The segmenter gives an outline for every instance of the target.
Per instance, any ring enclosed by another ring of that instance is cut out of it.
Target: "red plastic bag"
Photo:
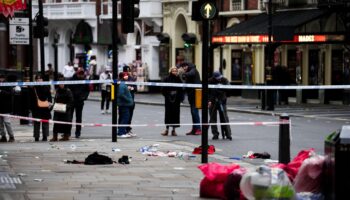
[[[273,167],[281,168],[282,169],[287,173],[290,180],[293,183],[296,176],[304,160],[308,158],[314,153],[314,149],[312,148],[308,149],[310,150],[304,150],[300,151],[296,157],[290,162],[288,164],[284,164],[280,163],[272,166]]]
[[[224,183],[226,182],[228,175],[238,168],[240,168],[240,166],[236,164],[222,165],[218,163],[207,163],[209,164],[204,164],[197,167],[201,170],[205,177],[202,180],[200,184],[200,197],[227,199],[225,198],[224,187]]]
[[[202,147],[200,146],[198,147],[197,147],[193,150],[192,154],[201,154],[202,152]],[[208,154],[214,154],[215,152],[215,146],[213,145],[209,145],[208,148]]]
[[[316,155],[304,160],[295,178],[294,183],[294,187],[297,192],[303,192],[320,193],[322,188],[322,182],[323,182],[322,178],[323,167],[325,159],[325,156]]]
[[[242,177],[247,171],[245,168],[238,168],[240,169],[236,169],[231,173],[227,176],[227,179],[224,184],[224,188],[225,198],[229,200],[246,200],[240,188],[240,184]]]

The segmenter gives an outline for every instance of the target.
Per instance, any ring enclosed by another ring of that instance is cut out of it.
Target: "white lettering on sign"
[[[298,41],[301,42],[314,42],[315,40],[314,35],[301,35],[299,36],[298,37]]]
[[[9,31],[10,32],[9,37],[10,44],[15,45],[28,45],[29,43],[29,18],[14,18],[10,20],[10,24]]]

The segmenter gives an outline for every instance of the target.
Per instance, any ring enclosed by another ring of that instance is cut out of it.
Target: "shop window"
[[[193,46],[189,46],[191,47],[181,48],[177,48],[175,49],[176,57],[176,64],[181,64],[183,62],[187,62],[194,63],[194,50]]]
[[[242,82],[242,51],[238,50],[232,50],[231,55],[231,80],[234,82]]]
[[[164,77],[168,75],[169,63],[170,63],[169,58],[169,45],[165,44],[163,44],[159,46],[159,75],[160,77]]]
[[[243,83],[246,85],[252,85],[252,69],[253,63],[252,52],[244,52],[243,55]]]
[[[341,50],[332,50],[332,74],[332,79],[331,84],[334,85],[338,85],[343,84],[343,51]]]
[[[317,85],[318,81],[317,78],[319,64],[319,60],[318,55],[319,51],[317,50],[310,50],[309,53],[309,84],[312,85]]]
[[[291,49],[293,50],[288,50],[287,55],[287,68],[290,76],[290,80],[294,82],[291,83],[294,84],[298,81],[300,82],[301,80],[301,76],[300,71],[301,70],[299,61],[298,60],[298,51],[295,49]],[[299,75],[297,75],[297,68],[298,70]],[[299,79],[300,77],[300,80],[297,79]]]

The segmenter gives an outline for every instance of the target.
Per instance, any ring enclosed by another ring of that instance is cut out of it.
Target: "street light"
[[[271,85],[272,83],[272,74],[273,58],[273,54],[272,49],[273,51],[272,44],[272,27],[273,29],[272,22],[272,18],[277,4],[276,0],[264,0],[263,2],[265,6],[268,17],[268,36],[267,53],[267,57],[268,61],[267,66],[265,63],[264,73],[264,77],[265,85]],[[265,90],[263,94],[262,101],[262,110],[274,110],[274,94],[273,96],[274,91],[270,90]]]

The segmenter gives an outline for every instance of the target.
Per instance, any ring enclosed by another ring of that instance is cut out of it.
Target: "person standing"
[[[73,108],[71,114],[73,119],[73,116],[75,111],[75,115],[76,123],[81,123],[82,121],[82,116],[85,99],[86,101],[90,93],[89,86],[88,84],[75,84],[70,86],[70,88],[72,92],[74,101]],[[79,68],[73,77],[72,80],[78,80],[76,81],[86,80],[86,76],[83,68]],[[81,135],[81,125],[76,125],[75,136],[78,139]]]
[[[190,105],[192,120],[193,124],[192,129],[185,135],[201,135],[202,133],[200,125],[200,118],[198,109],[195,106],[195,88],[186,88],[186,91],[188,96],[188,100]],[[199,73],[194,64],[185,62],[180,65],[182,66],[184,70],[183,75],[183,79],[186,83],[191,84],[200,84],[201,82]]]
[[[50,106],[46,107],[39,107],[38,104],[38,100],[44,101],[48,101],[51,105],[52,101],[52,98],[50,90],[50,87],[46,85],[42,86],[36,86],[32,87],[31,96],[31,106],[32,114],[33,118],[44,119],[42,120],[47,120],[51,119],[51,117]],[[39,141],[40,131],[40,126],[42,129],[42,141],[47,141],[47,137],[49,136],[49,123],[45,122],[35,121],[32,123],[34,124],[33,135],[35,139],[35,141]],[[35,81],[38,82],[43,82],[43,77],[39,74],[35,76]]]
[[[47,65],[48,68],[45,72],[45,77],[46,75],[45,80],[49,81],[50,79],[50,81],[54,80],[54,72],[52,66],[51,62],[50,64],[49,62]]]
[[[135,85],[127,85],[128,88],[131,94],[133,101],[133,105],[129,107],[130,118],[129,119],[128,124],[131,125],[132,120],[134,111],[135,109],[135,103],[134,98],[135,100],[135,94],[137,90],[137,86]],[[123,72],[128,73],[128,77],[127,79],[123,79],[125,80],[123,81],[134,82],[137,80],[137,75],[135,76],[133,76],[133,72],[130,67],[131,66],[124,66],[123,68]],[[133,129],[131,128],[133,127],[129,126],[125,128],[127,132],[128,133],[133,136],[137,136],[131,131]],[[131,65],[132,67],[132,64]]]
[[[0,113],[3,114],[11,114],[12,112],[12,97],[13,93],[12,92],[12,88],[8,87],[0,87],[0,97],[1,101],[0,106]],[[9,117],[1,116],[0,117],[0,135],[1,137],[0,142],[7,142],[6,133],[6,131],[9,137],[8,143],[9,142],[15,142],[14,135]],[[4,75],[0,74],[0,82],[5,82],[6,78]]]
[[[119,116],[118,124],[121,125],[125,125],[129,124],[130,116],[130,107],[133,106],[134,102],[133,100],[130,92],[127,85],[125,84],[125,80],[127,80],[128,76],[128,72],[121,72],[119,75],[120,84],[118,88],[117,99],[118,108]],[[119,126],[117,136],[123,138],[128,138],[132,137],[132,135],[128,133],[125,126]]]
[[[228,123],[229,119],[227,113],[227,95],[225,89],[212,88],[210,89],[209,90],[209,94],[208,103],[210,118],[210,123],[216,123],[217,121],[217,112],[219,112],[220,122],[223,123]],[[219,71],[215,71],[212,76],[208,81],[209,84],[218,85],[229,85],[229,81],[224,77],[222,75]],[[221,125],[222,137],[227,139],[232,140],[231,130],[230,125]],[[212,140],[216,140],[219,138],[219,134],[218,130],[217,125],[211,125],[211,128],[213,136]]]
[[[59,84],[56,90],[55,100],[54,104],[58,103],[66,105],[66,110],[64,111],[58,111],[54,110],[54,118],[53,116],[54,121],[57,121],[72,122],[72,116],[71,114],[73,106],[74,101],[73,100],[73,95],[70,89],[66,87],[62,84]],[[70,124],[62,124],[54,123],[53,128],[53,138],[49,141],[58,141],[58,133],[63,133],[63,137],[59,140],[62,141],[68,141],[70,137],[72,125]],[[64,81],[65,79],[64,77],[61,73],[58,78],[59,81]]]
[[[164,121],[166,125],[166,129],[165,131],[160,134],[166,137],[169,133],[169,126],[173,127],[173,129],[171,133],[172,136],[177,136],[175,129],[180,126],[180,104],[183,98],[183,93],[182,88],[178,87],[163,87],[162,89],[162,93],[164,97],[165,101],[165,119]],[[176,67],[172,67],[169,71],[169,75],[168,76],[164,78],[163,82],[168,83],[183,83],[178,75],[178,71]]]
[[[111,112],[109,111],[111,92],[111,83],[102,83],[101,86],[101,114],[108,114]],[[106,66],[105,70],[100,75],[99,80],[103,81],[110,80],[112,81],[113,80],[110,66]]]
[[[68,64],[64,66],[63,71],[62,73],[65,79],[67,80],[71,80],[75,73],[74,67],[73,66],[71,62],[68,62]]]

